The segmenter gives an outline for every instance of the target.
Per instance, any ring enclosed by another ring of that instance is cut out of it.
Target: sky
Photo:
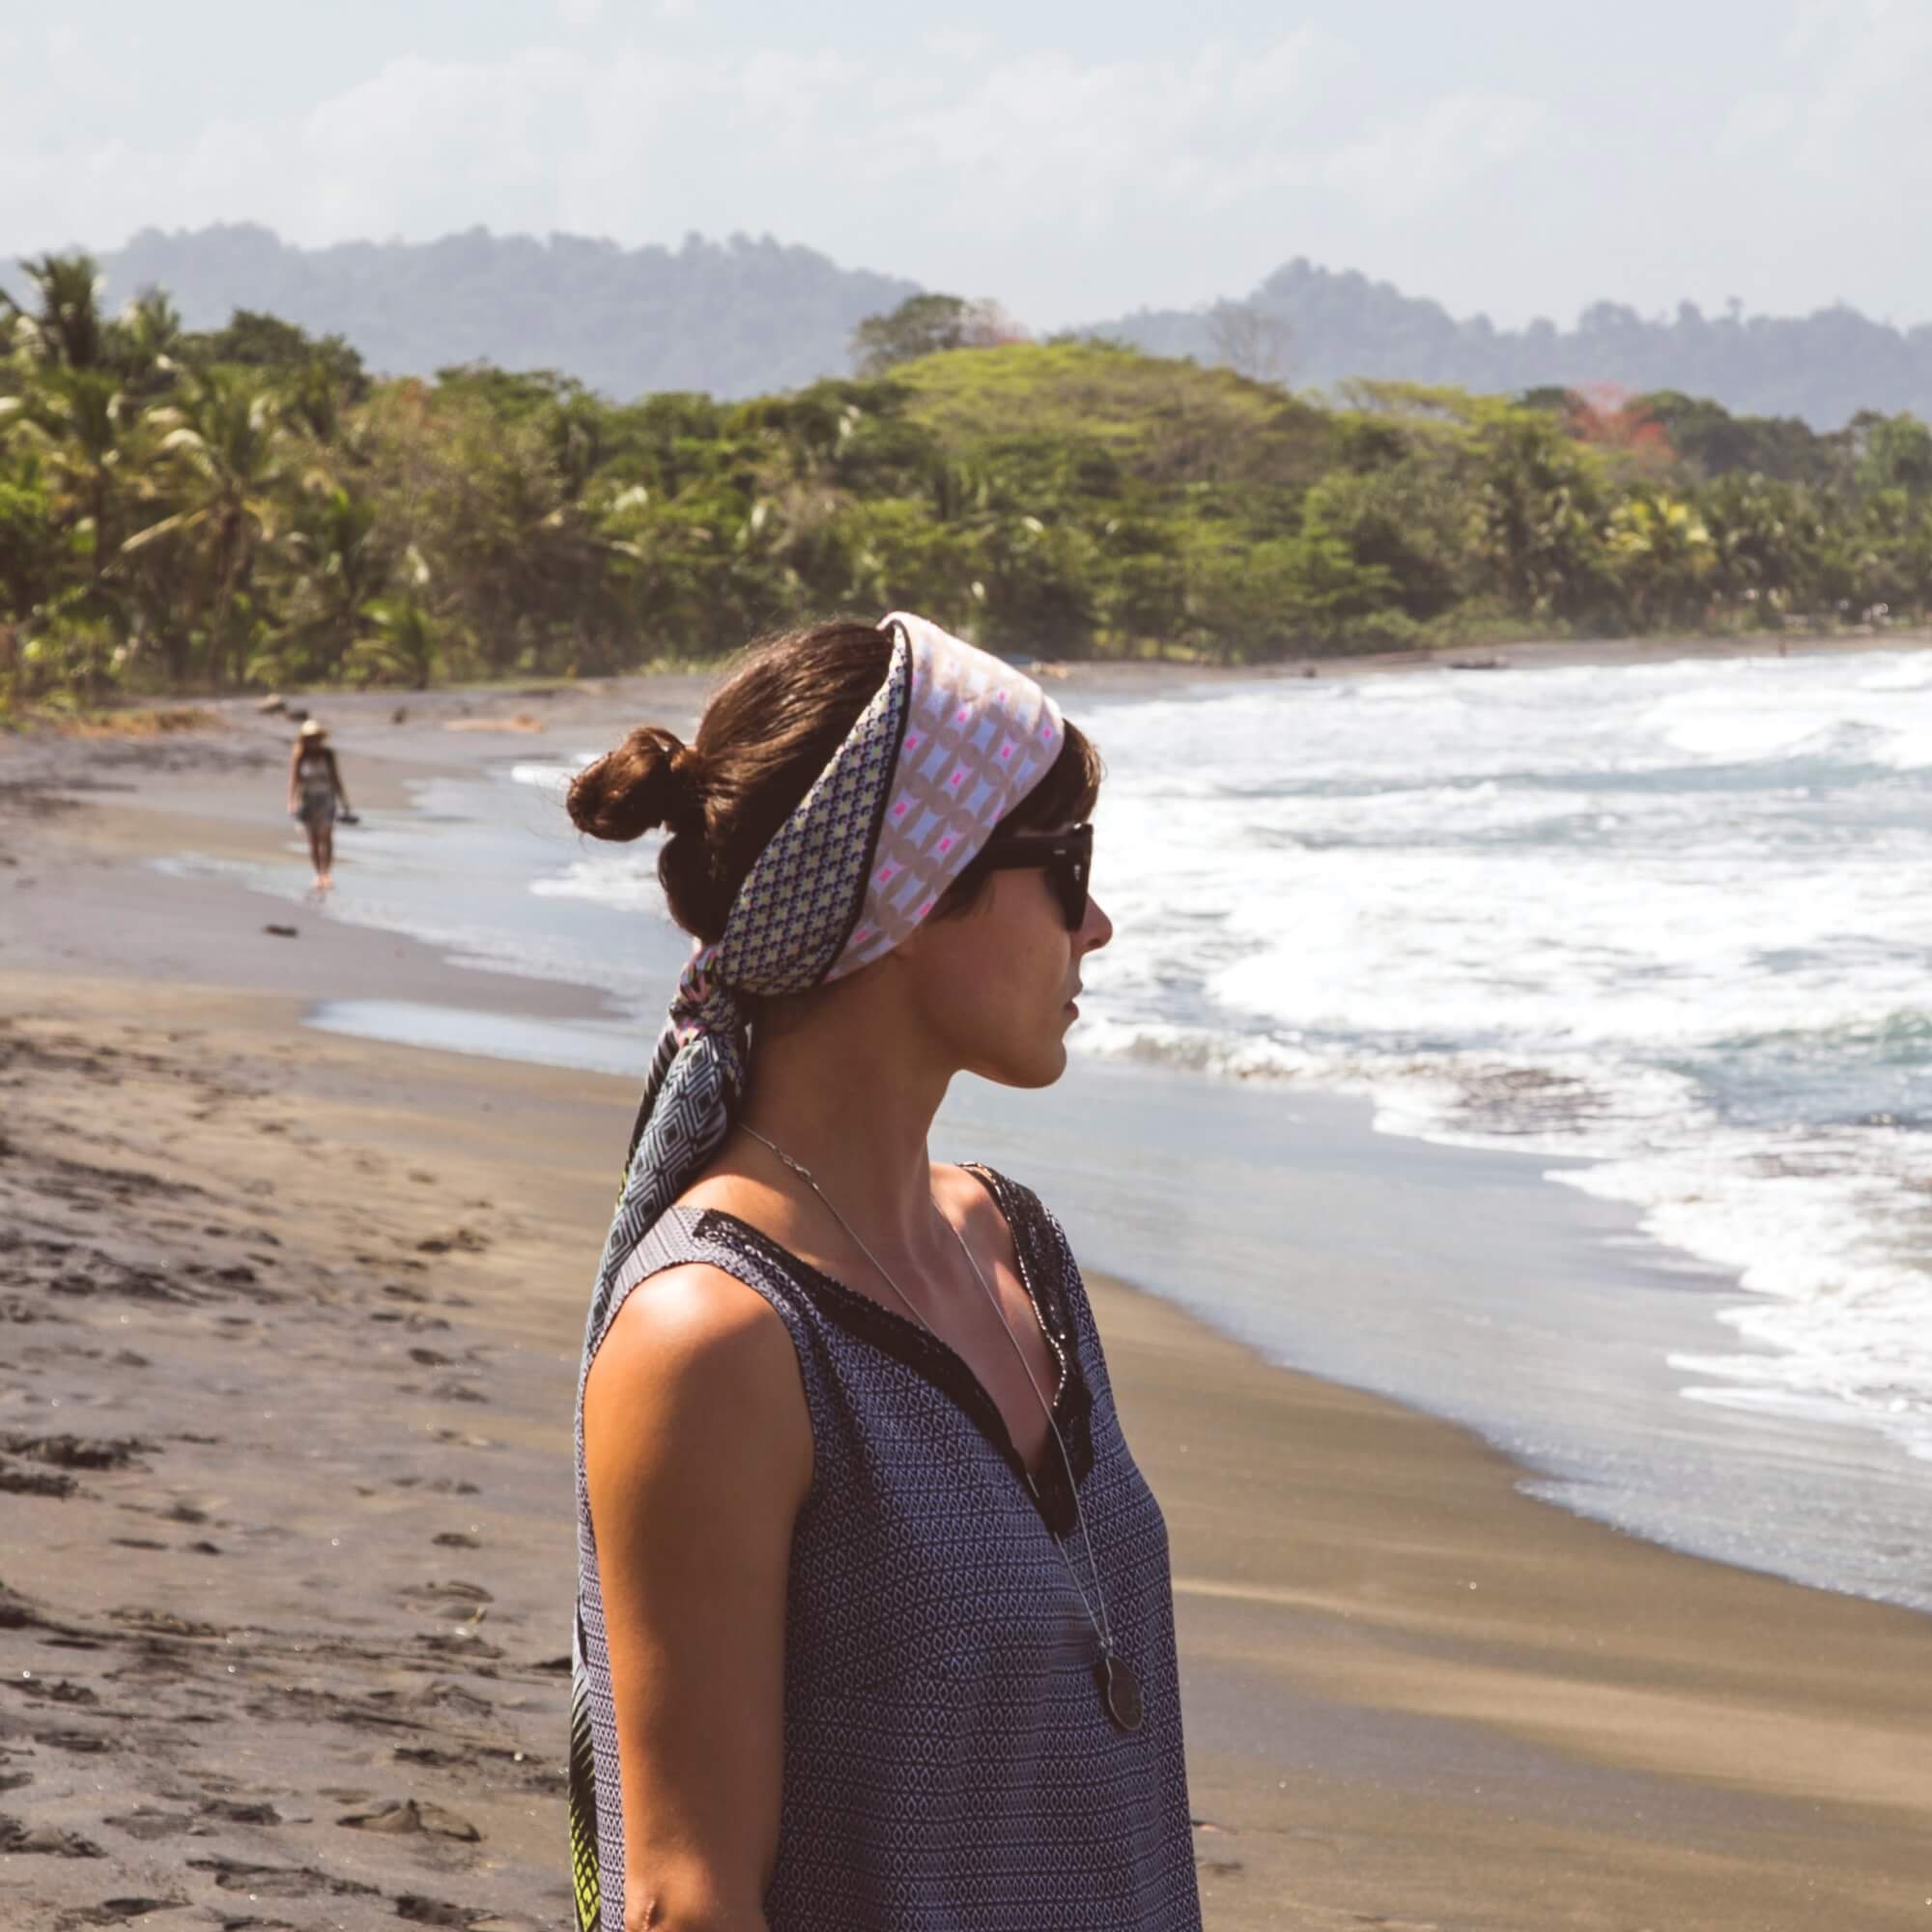
[[[1303,255],[1513,326],[1542,314],[1567,326],[1590,300],[1799,314],[1840,300],[1900,325],[1932,321],[1932,0],[1631,0],[1612,10],[1558,0],[1173,2],[986,0],[944,25],[934,11],[865,0],[820,9],[764,0],[332,0],[328,9],[264,8],[258,0],[70,0],[61,8],[0,12],[0,258],[74,244],[114,248],[137,229],[255,220],[306,246],[352,239],[426,239],[470,227],[676,243],[688,233],[769,235],[948,292],[994,298],[1037,330],[1244,295],[1280,263]]]

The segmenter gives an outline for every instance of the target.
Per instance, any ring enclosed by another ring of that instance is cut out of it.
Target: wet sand
[[[584,1296],[634,1094],[623,1082],[317,1035],[298,1026],[310,998],[385,994],[526,1010],[597,1010],[592,994],[443,966],[426,947],[296,915],[267,898],[162,877],[135,862],[172,844],[275,852],[280,732],[239,714],[215,739],[99,759],[78,806],[60,807],[45,781],[73,775],[71,749],[0,745],[0,1926],[556,1927],[566,1922],[561,1787],[571,1554],[569,1409]],[[1932,1921],[1932,1621],[1667,1553],[1525,1497],[1508,1463],[1450,1425],[1266,1364],[1148,1296],[1094,1284],[1127,1432],[1167,1510],[1174,1547],[1198,1846],[1208,1927],[1893,1928]],[[596,693],[560,699],[443,695],[398,726],[371,701],[331,704],[356,802],[381,803],[409,772],[503,751],[492,733],[441,733],[441,718],[571,706],[570,744],[598,727]],[[1349,1285],[1288,1254],[1282,1292],[1347,1297]]]

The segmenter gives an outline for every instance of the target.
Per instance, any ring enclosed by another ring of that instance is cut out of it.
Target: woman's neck
[[[754,1037],[751,1076],[742,1122],[810,1171],[832,1207],[870,1244],[884,1243],[903,1255],[923,1255],[942,1232],[934,1222],[927,1141],[931,1122],[950,1084],[951,1070],[922,1065],[896,1026],[881,1025],[863,1001],[843,999],[820,1008],[806,1024]]]

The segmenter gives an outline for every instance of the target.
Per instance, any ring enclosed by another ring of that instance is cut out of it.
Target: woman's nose
[[[1096,951],[1110,943],[1114,935],[1114,923],[1105,911],[1090,894],[1085,918],[1079,932],[1080,949],[1083,952]]]

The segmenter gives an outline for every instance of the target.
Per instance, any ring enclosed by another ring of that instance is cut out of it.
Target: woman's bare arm
[[[762,1900],[776,1856],[781,1781],[784,1615],[792,1524],[811,1482],[811,1432],[793,1345],[780,1318],[758,1294],[720,1269],[691,1264],[656,1275],[632,1292],[599,1350],[586,1382],[583,1412],[585,1463],[606,1622],[619,1748],[626,1851],[626,1926],[658,1932],[763,1932]]]
[[[292,813],[297,810],[298,798],[298,775],[300,753],[300,747],[298,743],[291,748],[288,781],[288,810]]]
[[[333,751],[327,753],[330,779],[335,794],[342,810],[346,812],[353,810],[341,780],[339,762]]]

